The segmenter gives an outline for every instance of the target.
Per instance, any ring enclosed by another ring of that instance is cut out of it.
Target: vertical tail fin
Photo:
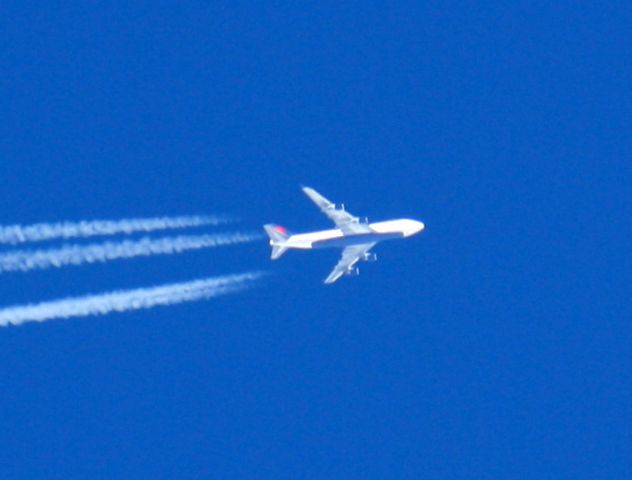
[[[269,237],[270,239],[270,245],[272,246],[271,259],[275,260],[282,256],[288,248],[284,245],[289,236],[287,230],[283,227],[279,225],[271,224],[264,225],[264,229]]]

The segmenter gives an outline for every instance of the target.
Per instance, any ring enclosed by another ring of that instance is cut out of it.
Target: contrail
[[[0,309],[0,326],[17,325],[27,322],[39,322],[56,319],[95,315],[103,315],[113,312],[124,312],[136,310],[202,300],[221,295],[243,290],[251,286],[254,281],[266,274],[262,272],[248,272],[243,273],[203,279],[182,283],[169,284],[160,286],[127,290],[120,290],[107,293],[68,298],[34,304],[21,305]]]
[[[13,244],[58,239],[81,238],[103,235],[128,234],[139,232],[150,232],[158,230],[175,229],[203,226],[216,225],[233,221],[230,217],[200,216],[177,216],[175,217],[139,218],[115,220],[102,220],[71,222],[47,223],[41,223],[25,226],[16,225],[0,226],[0,243]]]
[[[38,269],[58,268],[68,265],[79,265],[88,263],[105,262],[117,259],[127,259],[132,257],[179,253],[185,251],[251,242],[261,239],[263,235],[256,233],[229,233],[227,234],[214,234],[167,237],[152,239],[147,237],[136,240],[111,241],[97,244],[77,245],[67,245],[57,248],[33,250],[15,250],[0,254],[0,272],[23,271]]]

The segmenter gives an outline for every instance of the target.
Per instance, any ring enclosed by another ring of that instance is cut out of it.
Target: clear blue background
[[[1,277],[0,306],[72,295],[160,284],[253,269],[269,269],[275,274],[252,291],[207,302],[114,315],[0,329],[0,478],[219,478],[632,479],[630,313],[631,6],[623,2],[411,2],[381,3],[297,2],[65,2],[54,4],[8,1],[0,5],[0,224],[199,213],[228,213],[240,216],[245,231],[276,221],[296,230],[328,227],[328,222],[298,190],[305,183],[371,220],[413,216],[426,222],[426,232],[407,241],[377,246],[380,262],[362,265],[362,275],[327,288],[320,283],[337,260],[337,251],[291,252],[273,264],[265,240],[251,245]]]

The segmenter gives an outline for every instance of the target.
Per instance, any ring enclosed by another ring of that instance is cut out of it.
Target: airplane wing
[[[359,218],[354,216],[343,209],[337,209],[335,204],[324,197],[315,190],[309,187],[301,187],[304,192],[320,209],[327,216],[346,234],[363,233],[371,232],[371,230],[367,224],[359,222]]]
[[[352,269],[352,267],[377,243],[373,242],[364,244],[350,246],[345,248],[342,252],[342,256],[341,258],[324,282],[326,284],[330,284],[336,281],[343,275]]]

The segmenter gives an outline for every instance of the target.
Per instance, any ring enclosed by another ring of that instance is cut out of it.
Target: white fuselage
[[[343,247],[359,244],[364,244],[392,239],[407,237],[415,234],[423,230],[425,226],[422,222],[409,219],[399,219],[368,224],[370,231],[357,233],[354,232],[346,233],[339,228],[312,232],[292,235],[283,242],[283,246],[287,248],[298,249],[303,249]]]

